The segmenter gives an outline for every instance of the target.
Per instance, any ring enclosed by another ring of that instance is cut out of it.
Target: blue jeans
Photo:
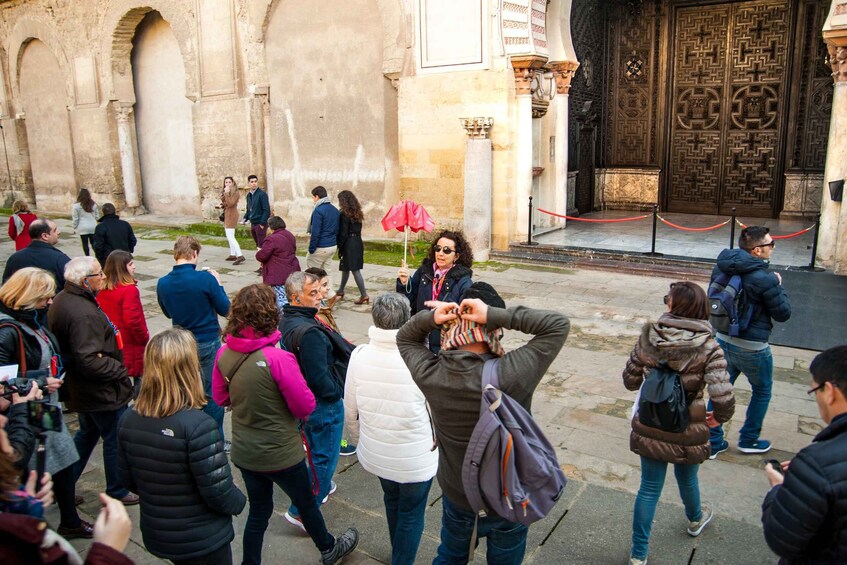
[[[488,564],[507,565],[519,565],[523,560],[525,552],[528,527],[522,524],[511,522],[495,515],[479,518],[477,528],[478,540],[487,536],[487,560]],[[475,513],[455,505],[446,496],[442,496],[443,513],[442,517],[441,540],[433,565],[462,564],[468,563],[471,538],[474,525]]]
[[[278,485],[301,510],[300,516],[306,530],[319,550],[323,551],[333,548],[335,541],[333,536],[328,532],[316,498],[312,493],[310,474],[304,460],[292,467],[272,472],[258,472],[240,468],[250,503],[248,517],[245,525],[243,537],[243,564],[261,564],[261,558],[264,534],[273,511],[273,490],[274,484]]]
[[[427,505],[428,496],[432,483],[432,479],[423,482],[407,483],[399,483],[379,477],[384,495],[384,500],[392,550],[392,565],[414,564],[416,555],[424,527],[424,515]]]
[[[770,402],[773,379],[773,357],[769,346],[762,350],[756,351],[745,349],[718,339],[718,343],[722,349],[727,363],[727,370],[731,383],[734,385],[740,373],[744,373],[751,385],[752,391],[751,399],[746,414],[745,422],[739,433],[739,445],[750,444],[759,439],[763,423]],[[724,439],[724,434],[722,426],[710,429],[710,442],[713,450],[719,449]],[[712,411],[711,400],[707,409]]]
[[[315,409],[303,426],[310,448],[315,472],[319,485],[319,492],[316,498],[320,502],[328,495],[333,477],[340,456],[340,443],[342,438],[344,422],[344,413],[343,399],[330,403],[318,400]],[[300,514],[296,504],[293,500],[288,512],[295,514]]]
[[[215,341],[197,343],[203,385],[207,403],[202,410],[213,418],[218,424],[222,440],[224,437],[223,427],[224,413],[224,409],[214,402],[212,396],[212,375],[216,354],[221,346],[220,339],[213,340]]]
[[[658,502],[663,489],[668,463],[641,456],[641,483],[634,506],[631,556],[641,560],[646,559],[648,552],[648,543]],[[697,475],[700,465],[674,464],[674,472],[677,482],[680,495],[684,505],[686,518],[692,522],[697,521],[702,517],[698,479]]]
[[[119,476],[117,461],[117,433],[119,420],[127,407],[123,406],[115,411],[79,412],[78,417],[79,428],[74,437],[74,442],[80,459],[74,464],[73,482],[76,483],[84,470],[91,455],[100,438],[103,438],[103,457],[106,482],[106,494],[114,498],[121,498],[128,495],[129,491],[122,486]]]

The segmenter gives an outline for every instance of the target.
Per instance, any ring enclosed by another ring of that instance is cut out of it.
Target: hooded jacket
[[[768,270],[770,266],[764,260],[754,257],[744,249],[724,249],[719,255],[711,277],[713,281],[721,271],[731,276],[740,275],[742,279],[742,286],[748,302],[753,308],[752,315],[749,325],[738,337],[747,341],[768,342],[773,325],[772,320],[779,322],[786,322],[791,317],[791,308],[787,294],[776,275]]]
[[[677,317],[665,312],[656,323],[645,324],[623,372],[624,385],[629,390],[638,390],[651,369],[666,361],[669,368],[679,373],[689,406],[689,424],[684,432],[674,433],[646,426],[639,421],[637,412],[633,415],[630,448],[636,454],[664,462],[678,464],[700,464],[710,456],[709,429],[706,423],[706,410],[702,389],[708,385],[708,393],[713,405],[715,419],[722,423],[728,421],[734,413],[733,388],[729,381],[723,351],[713,338],[711,326],[707,321]]]
[[[784,483],[771,489],[763,502],[762,521],[765,539],[771,549],[782,558],[780,564],[831,564],[847,562],[847,473],[844,468],[847,457],[847,414],[841,414],[833,419],[814,439],[812,444],[802,449],[792,461],[785,475]]]
[[[424,345],[425,337],[440,328],[434,323],[434,312],[427,310],[416,315],[397,332],[397,346],[414,380],[430,404],[439,447],[438,482],[445,496],[453,503],[467,510],[471,510],[463,489],[462,468],[469,441],[479,419],[482,390],[482,374],[485,361],[495,357],[491,354],[479,355],[471,351],[459,350],[442,351],[436,356]],[[488,307],[487,329],[514,329],[533,336],[525,345],[507,353],[501,358],[498,378],[501,389],[530,412],[534,391],[564,344],[570,328],[568,318],[556,312],[537,310],[519,306],[506,309]]]
[[[344,406],[345,424],[350,435],[348,439],[357,446],[358,461],[366,471],[388,480],[400,483],[424,482],[432,479],[437,470],[438,452],[435,442],[435,433],[424,395],[413,380],[397,348],[396,337],[398,330],[386,330],[371,326],[369,330],[370,343],[357,347],[351,356],[345,385]]]
[[[225,344],[218,352],[212,376],[213,399],[221,406],[232,406],[232,461],[240,467],[259,472],[269,472],[292,467],[304,459],[302,443],[297,427],[298,420],[306,418],[315,409],[315,398],[306,384],[294,355],[275,347],[281,335],[278,330],[267,336],[258,335],[253,328],[247,327],[237,335],[228,335]],[[236,364],[246,355],[240,366]]]
[[[409,299],[413,315],[419,312],[428,310],[425,302],[432,300],[432,290],[434,274],[433,260],[426,258],[410,278],[410,290],[407,292],[407,286],[400,282],[399,277],[396,281],[396,292],[404,295]],[[438,295],[437,300],[444,302],[458,302],[461,296],[467,288],[471,286],[473,270],[460,264],[454,264],[446,274],[444,282]],[[433,331],[429,337],[430,349],[436,353],[440,348],[440,331]]]
[[[57,338],[66,374],[62,392],[68,394],[65,402],[68,409],[80,412],[110,411],[126,406],[132,396],[132,385],[123,362],[123,355],[118,347],[114,330],[105,313],[99,309],[94,296],[89,290],[68,281],[63,291],[56,296],[48,312],[49,329]]]
[[[218,426],[212,418],[199,409],[184,409],[171,416],[159,418],[141,416],[133,409],[128,409],[121,418],[118,431],[118,469],[122,484],[140,497],[140,526],[145,547],[156,556],[173,560],[187,560],[206,555],[233,540],[232,516],[241,513],[246,504],[246,497],[234,484]]]

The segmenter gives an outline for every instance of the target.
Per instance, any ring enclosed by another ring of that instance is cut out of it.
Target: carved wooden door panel
[[[668,193],[668,209],[675,212],[728,214],[734,206],[740,215],[769,217],[776,213],[777,196],[782,187],[781,167],[784,146],[782,122],[784,118],[790,18],[788,1],[759,0],[739,3],[680,8],[676,11],[674,48]]]

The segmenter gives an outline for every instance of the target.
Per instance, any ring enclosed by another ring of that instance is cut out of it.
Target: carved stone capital
[[[474,139],[485,139],[489,138],[490,130],[493,124],[493,118],[489,117],[477,117],[473,118],[460,118],[460,121],[465,129],[469,138]]]
[[[568,94],[572,79],[580,64],[575,61],[557,61],[549,62],[546,66],[553,72],[556,82],[557,94],[563,95]]]
[[[118,122],[124,124],[128,123],[132,114],[133,110],[133,106],[126,104],[116,104],[115,107],[116,117]]]
[[[847,29],[844,28],[828,29],[823,32],[823,37],[827,46],[829,63],[832,69],[832,75],[835,83],[847,81],[847,62],[844,61],[847,59]]]
[[[515,76],[516,92],[517,95],[530,95],[532,91],[531,87],[534,75],[546,62],[548,58],[536,55],[528,56],[512,57],[511,62]]]

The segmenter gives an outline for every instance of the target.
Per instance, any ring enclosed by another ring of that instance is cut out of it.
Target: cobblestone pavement
[[[584,270],[563,270],[488,264],[475,270],[475,279],[492,283],[509,303],[557,310],[569,316],[573,325],[568,341],[538,389],[533,404],[535,415],[552,441],[570,481],[565,496],[550,516],[530,529],[526,563],[626,563],[629,554],[632,508],[640,479],[639,460],[629,449],[629,412],[635,396],[622,386],[621,371],[642,324],[660,315],[669,279]],[[731,449],[703,465],[699,473],[702,498],[713,503],[717,517],[698,539],[685,535],[686,522],[671,473],[660,503],[650,547],[650,563],[772,563],[777,560],[764,543],[760,523],[760,504],[767,490],[762,456],[741,455],[734,446],[751,393],[745,378],[737,386],[736,415],[728,426]],[[776,448],[766,458],[788,458],[809,443],[821,426],[815,403],[804,394],[809,378],[806,370],[815,352],[775,347],[775,384],[763,436],[773,441]],[[390,549],[378,480],[362,470],[354,457],[342,458],[336,477],[339,488],[323,509],[331,532],[354,524],[362,534],[359,548],[345,563],[390,562]],[[170,326],[156,304],[155,281],[171,269],[171,241],[141,240],[135,254],[140,290],[152,334]],[[319,555],[309,539],[281,519],[288,503],[284,494],[277,490],[274,515],[265,538],[265,563],[314,563]],[[236,268],[223,260],[229,252],[223,247],[203,246],[201,265],[217,269],[230,296],[244,285],[259,281],[252,252],[244,250],[249,260]],[[336,317],[345,335],[355,343],[364,343],[370,320],[370,306],[355,306],[349,296],[336,306]],[[438,544],[441,516],[440,491],[433,486],[418,563],[430,563]],[[77,490],[86,497],[81,509],[92,518],[98,510],[95,493],[104,487],[99,447]],[[392,290],[396,268],[366,264],[363,272],[371,298]],[[138,526],[138,507],[133,507],[134,532],[128,552],[139,564],[160,562],[145,551]],[[72,256],[82,254],[78,237],[63,233],[59,247]],[[234,558],[240,558],[240,535],[247,513],[235,519]],[[528,337],[508,331],[503,345],[508,349],[523,345]],[[8,242],[0,252],[3,261],[11,252]],[[58,219],[60,227],[70,233],[69,221]],[[85,551],[88,543],[75,541],[75,545]],[[55,508],[47,516],[58,518]],[[485,553],[482,543],[477,559]]]

